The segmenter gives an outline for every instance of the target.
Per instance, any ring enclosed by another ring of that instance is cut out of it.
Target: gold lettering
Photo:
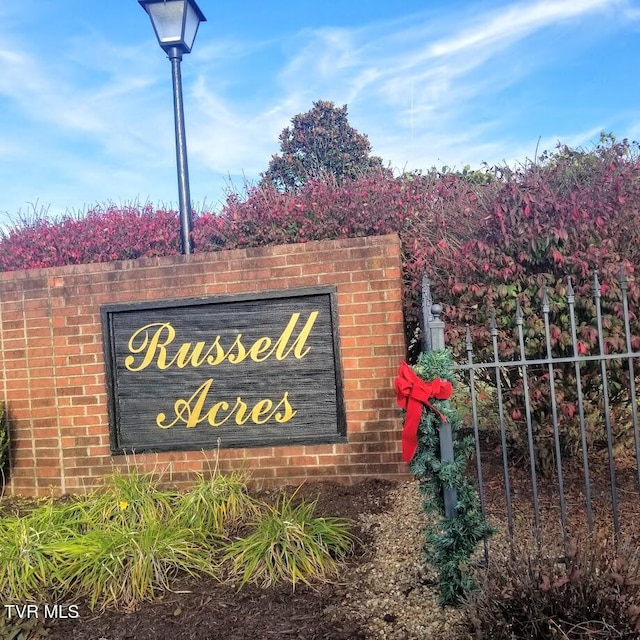
[[[205,357],[200,357],[205,346],[205,342],[197,342],[193,348],[193,350],[191,349],[192,343],[188,342],[182,344],[179,348],[177,353],[173,359],[168,363],[167,367],[176,364],[178,368],[182,369],[188,365],[190,365],[195,368],[199,367],[205,360]]]
[[[289,421],[298,413],[289,403],[288,390],[276,405],[270,398],[259,400],[250,410],[246,402],[238,396],[233,407],[226,401],[215,402],[205,414],[204,407],[209,392],[215,380],[209,378],[187,399],[180,398],[174,402],[174,418],[170,423],[167,418],[167,414],[162,412],[157,414],[156,423],[159,428],[168,429],[181,422],[186,428],[192,428],[206,421],[211,427],[220,427],[233,417],[235,423],[239,426],[243,425],[250,421],[254,424],[261,425],[272,419],[281,424]],[[219,418],[220,412],[229,412]]]
[[[135,356],[127,356],[125,359],[125,367],[130,371],[134,372],[144,370],[154,359],[158,350],[157,363],[158,368],[165,369],[170,365],[166,365],[166,346],[174,340],[175,336],[175,330],[170,323],[152,323],[142,327],[133,333],[129,341],[128,346],[129,352],[134,354],[143,353],[144,355],[142,361],[138,366],[134,366],[135,360]],[[149,337],[149,329],[157,328],[150,339]],[[136,339],[142,337],[141,343],[136,346]],[[167,334],[164,341],[161,340],[163,332]]]
[[[297,359],[301,359],[306,356],[310,350],[310,346],[303,350],[303,348],[314,324],[319,314],[319,311],[313,311],[310,315],[294,344],[294,354]]]
[[[255,342],[249,350],[249,354],[251,359],[255,362],[262,362],[266,360],[273,352],[273,350],[269,351],[265,356],[261,357],[260,358],[260,354],[269,349],[272,344],[272,340],[268,337],[261,337]]]
[[[264,399],[255,404],[251,412],[251,419],[253,423],[258,424],[263,424],[269,420],[272,416],[271,410],[273,406],[273,402],[269,399]],[[266,413],[267,415],[261,419],[261,415],[263,415]]]
[[[243,361],[247,355],[246,349],[242,343],[242,334],[238,334],[230,348],[225,352],[223,348],[220,344],[220,336],[216,336],[214,343],[205,356],[206,360],[211,366],[215,366],[227,360],[232,364],[237,364]],[[211,352],[215,350],[215,357],[212,357]],[[237,349],[237,353],[233,354],[234,349]]]
[[[248,407],[246,403],[240,398],[242,397],[237,397],[235,406],[230,415],[231,415],[237,410],[235,421],[237,425],[242,425],[246,423],[251,415],[247,415],[247,411]]]
[[[209,379],[202,384],[188,400],[178,399],[174,404],[175,419],[170,424],[163,424],[166,418],[166,414],[162,413],[158,414],[156,420],[157,426],[164,429],[170,428],[180,421],[185,423],[186,428],[191,428],[196,426],[205,419],[200,417],[207,395],[213,383],[213,379]],[[191,405],[195,401],[193,409]]]
[[[238,334],[233,344],[229,350],[226,355],[229,363],[233,364],[237,364],[241,362],[246,358],[247,354],[246,350],[241,341],[242,334]],[[238,351],[237,354],[230,354],[236,347]]]
[[[290,404],[288,398],[288,390],[284,395],[282,399],[274,409],[275,419],[278,423],[283,423],[287,422],[293,418],[297,414],[297,410],[294,410]],[[280,413],[276,413],[283,405],[284,407],[284,412]]]
[[[207,419],[210,426],[220,426],[226,422],[232,414],[232,412],[228,414],[225,418],[220,421],[216,421],[218,410],[228,411],[230,404],[224,401],[220,401],[213,405],[213,406],[209,411],[207,415]]]
[[[309,353],[310,347],[304,348],[306,341],[319,314],[319,311],[313,311],[310,315],[300,333],[291,346],[285,351],[290,338],[300,317],[300,313],[293,313],[287,325],[275,345],[275,352],[277,360],[283,360],[293,351],[294,355],[297,359],[301,359]]]
[[[248,358],[258,363],[263,362],[275,354],[276,360],[283,360],[292,354],[296,359],[303,359],[309,352],[311,347],[307,346],[307,341],[319,314],[319,311],[312,311],[296,337],[295,333],[301,314],[297,312],[292,314],[285,328],[275,342],[268,336],[258,337],[248,349],[243,343],[242,334],[238,333],[230,347],[226,350],[221,344],[221,336],[217,335],[206,351],[207,344],[203,341],[181,343],[172,356],[167,353],[167,347],[176,339],[176,331],[169,322],[150,323],[134,331],[128,342],[129,355],[124,358],[125,368],[132,372],[142,371],[154,363],[159,370],[165,370],[173,366],[182,369],[188,366],[196,368],[206,363],[211,366],[217,366],[226,360],[229,364],[239,364]]]
[[[225,358],[225,353],[220,343],[220,336],[216,336],[215,340],[211,347],[205,356],[207,363],[213,366],[220,364]],[[211,352],[215,350],[215,357],[212,357]]]

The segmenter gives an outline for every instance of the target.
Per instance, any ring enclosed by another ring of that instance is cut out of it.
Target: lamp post
[[[181,63],[183,54],[191,51],[200,22],[207,21],[194,0],[137,0],[149,15],[160,46],[166,53],[171,62],[172,70],[174,105],[177,171],[178,179],[181,250],[183,254],[190,254],[192,250],[192,233],[193,227],[189,181],[182,92]]]

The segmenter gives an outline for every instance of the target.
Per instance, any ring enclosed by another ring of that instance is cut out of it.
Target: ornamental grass
[[[101,608],[116,607],[132,609],[142,601],[153,599],[159,592],[170,589],[171,581],[180,574],[216,576],[218,572],[209,547],[203,544],[200,534],[185,528],[176,528],[172,522],[147,522],[143,527],[110,522],[104,527],[96,528],[81,536],[53,545],[51,552],[59,569],[60,580],[65,592],[75,596],[86,597],[92,610],[99,604]]]
[[[94,529],[110,524],[120,524],[124,527],[137,525],[142,526],[149,524],[169,521],[180,498],[177,492],[159,487],[163,477],[154,473],[141,473],[134,469],[125,474],[114,473],[106,477],[102,487],[88,496],[85,502],[85,512],[88,529]]]
[[[68,500],[48,499],[22,514],[0,516],[0,597],[5,604],[68,602],[84,597],[90,607],[131,609],[171,588],[172,581],[181,574],[221,579],[223,563],[232,567],[232,578],[240,577],[240,586],[252,581],[265,586],[284,581],[309,583],[312,579],[326,580],[336,575],[340,560],[348,554],[354,544],[346,520],[314,516],[315,503],[293,504],[295,495],[281,496],[275,506],[259,502],[247,492],[247,475],[236,473],[224,475],[215,471],[210,478],[198,477],[192,488],[184,493],[162,488],[158,474],[142,474],[135,471],[128,474],[115,474],[106,478],[102,488],[85,496]]]
[[[349,532],[348,521],[340,518],[329,518],[314,516],[316,502],[301,501],[295,505],[295,494],[280,497],[275,505],[264,504],[262,513],[254,524],[252,532],[245,536],[237,539],[228,545],[223,556],[232,565],[232,574],[238,578],[240,588],[249,583],[254,583],[262,587],[268,587],[276,583],[290,582],[294,588],[300,582],[308,584],[313,580],[326,581],[337,576],[341,561],[351,552],[355,540]]]
[[[200,474],[192,487],[185,493],[181,495],[174,512],[174,518],[176,525],[202,531],[210,535],[229,536],[240,526],[255,519],[258,514],[258,503],[249,493],[247,487],[247,474],[239,472],[233,472],[228,474],[213,474],[209,479]]]
[[[77,503],[55,503],[51,499],[23,516],[7,515],[0,519],[0,599],[5,603],[36,602],[48,592],[59,590],[60,584],[60,568],[51,550],[57,545],[77,538],[82,535],[83,529],[82,513]]]

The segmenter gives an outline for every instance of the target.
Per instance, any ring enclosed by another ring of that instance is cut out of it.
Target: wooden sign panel
[[[112,453],[245,447],[346,442],[346,428],[338,347],[335,286],[282,292],[106,306],[101,308],[107,372]]]

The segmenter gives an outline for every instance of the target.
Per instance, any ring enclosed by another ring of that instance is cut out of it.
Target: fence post
[[[445,334],[444,336],[445,323],[439,318],[442,310],[441,306],[437,304],[432,304],[430,309],[432,317],[428,323],[430,338],[430,348],[433,350],[445,350]],[[448,462],[454,462],[454,456],[453,441],[451,425],[449,422],[441,421],[439,428],[440,460]],[[445,512],[446,518],[454,518],[456,515],[457,491],[453,488],[443,487],[443,493]]]
[[[430,324],[433,319],[431,309],[433,302],[430,289],[430,284],[427,276],[423,274],[421,293],[421,307],[420,320],[422,351],[428,351],[432,350]]]

